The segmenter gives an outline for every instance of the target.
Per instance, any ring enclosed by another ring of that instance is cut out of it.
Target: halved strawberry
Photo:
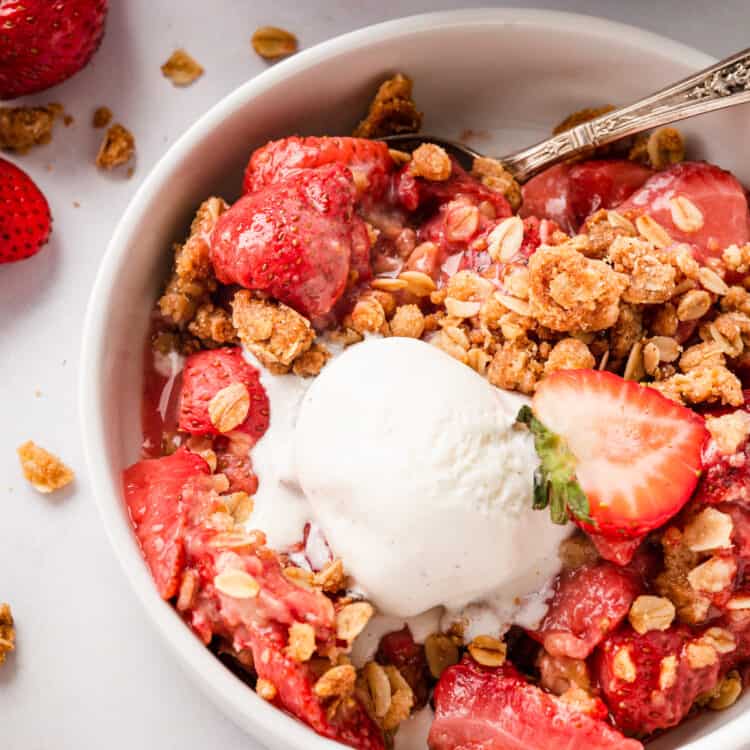
[[[636,575],[609,562],[600,562],[563,572],[556,583],[554,596],[539,629],[530,634],[544,645],[546,651],[555,656],[565,656],[577,659],[585,659],[602,640],[624,620],[641,587]]]
[[[177,593],[181,572],[185,562],[184,534],[186,519],[186,508],[182,500],[183,489],[192,477],[211,473],[203,458],[181,448],[172,455],[156,459],[142,460],[124,470],[122,479],[126,505],[144,556],[162,598],[169,599]]]
[[[703,418],[652,389],[604,371],[584,370],[560,370],[540,382],[533,399],[532,408],[524,407],[518,417],[531,427],[542,464],[535,494],[535,507],[543,508],[550,504],[554,522],[564,523],[569,515],[582,527],[608,536],[633,538],[660,526],[679,511],[691,496],[702,470],[702,451],[708,437]]]
[[[640,742],[626,738],[604,721],[606,709],[598,699],[591,699],[589,709],[585,712],[578,706],[548,693],[529,683],[508,663],[497,669],[484,668],[467,658],[462,662],[444,671],[434,693],[435,717],[428,739],[430,750],[569,750],[574,747],[590,750],[643,750]]]
[[[270,142],[253,152],[245,172],[243,186],[243,193],[256,191],[285,179],[303,169],[312,169],[331,164],[341,164],[351,170],[359,196],[365,193],[372,197],[380,197],[386,190],[389,173],[395,168],[386,143],[362,138],[342,137],[293,136]]]
[[[246,385],[250,398],[250,404],[246,420],[235,429],[248,433],[254,442],[261,438],[268,427],[270,419],[270,410],[268,397],[261,383],[259,371],[246,362],[239,347],[224,347],[219,349],[205,350],[192,354],[187,358],[182,375],[182,385],[179,410],[179,428],[194,435],[220,435],[219,431],[212,422],[209,415],[209,403],[219,391],[235,383]]]
[[[714,165],[703,162],[683,162],[653,176],[620,206],[619,210],[649,215],[666,229],[674,240],[693,244],[701,257],[717,257],[727,247],[732,244],[742,245],[750,240],[750,223],[748,217],[748,204],[744,188],[732,174]],[[680,219],[680,212],[673,199],[685,198],[697,208],[699,213],[692,224]],[[687,231],[687,227],[694,227],[693,231]]]
[[[352,266],[362,275],[366,275],[369,258],[369,241],[364,222],[354,212],[354,187],[350,171],[339,163],[317,168],[298,170],[283,180],[244,196],[219,218],[211,238],[211,258],[218,280],[225,284],[239,284],[249,289],[266,292],[310,318],[327,314],[343,294]]]
[[[590,160],[576,164],[560,164],[549,168],[527,182],[522,188],[523,202],[519,214],[524,217],[533,215],[553,220],[569,233],[575,233],[585,218],[598,209],[616,207],[642,185],[653,174],[650,169],[626,160]]]

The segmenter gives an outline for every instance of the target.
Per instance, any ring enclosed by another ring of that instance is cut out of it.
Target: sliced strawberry
[[[375,658],[381,664],[389,664],[397,667],[414,692],[415,700],[415,708],[420,708],[426,704],[429,696],[429,671],[427,665],[424,646],[415,642],[409,628],[405,626],[402,630],[389,633],[382,637]]]
[[[637,576],[606,561],[563,572],[556,583],[555,593],[540,629],[531,635],[539,640],[547,651],[554,656],[564,656],[576,659],[586,659],[601,641],[623,621],[641,588]]]
[[[589,370],[560,370],[540,382],[533,400],[533,417],[528,408],[521,410],[526,422],[531,420],[546,482],[538,486],[535,507],[551,505],[553,520],[564,523],[568,513],[585,529],[617,538],[634,538],[660,526],[679,511],[691,496],[702,468],[702,451],[708,436],[702,417],[666,398],[656,391],[608,372]]]
[[[263,627],[248,628],[245,638],[253,653],[255,669],[259,677],[273,684],[277,689],[276,703],[304,722],[319,734],[359,750],[383,750],[385,746],[382,733],[357,700],[341,701],[338,706],[327,706],[314,692],[313,688],[317,676],[308,663],[302,663],[292,660],[284,651],[287,641],[285,630],[273,624]]]
[[[294,136],[271,142],[254,151],[246,168],[243,185],[243,193],[252,192],[281,181],[303,169],[312,169],[331,164],[340,164],[351,170],[358,194],[378,198],[382,196],[387,186],[389,173],[395,168],[386,143],[362,138],[344,137],[300,137]]]
[[[522,187],[523,199],[520,215],[525,217],[533,215],[553,220],[565,231],[572,234],[577,232],[584,219],[599,208],[615,208],[642,185],[653,174],[652,170],[627,160],[591,160],[576,164],[561,164],[553,166],[530,180]]]
[[[51,230],[51,217],[48,204],[43,194],[27,174],[10,162],[0,158],[0,264],[22,260],[36,254],[48,240]],[[0,49],[2,44],[0,36]]]
[[[181,572],[185,562],[184,534],[186,519],[186,508],[182,500],[183,489],[190,479],[197,475],[209,474],[209,467],[201,457],[181,448],[172,455],[156,459],[143,460],[124,470],[123,475],[124,496],[135,532],[160,594],[166,600],[177,594]]]
[[[217,349],[200,351],[189,356],[186,361],[182,375],[182,385],[179,410],[179,428],[194,435],[220,435],[219,431],[212,422],[209,415],[209,403],[219,391],[235,383],[243,384],[249,393],[250,405],[246,419],[235,428],[248,434],[254,443],[263,436],[268,427],[270,419],[270,410],[268,397],[260,381],[260,374],[258,370],[246,362],[239,347],[224,347]]]
[[[750,239],[750,224],[748,220],[748,204],[744,188],[732,174],[713,165],[703,162],[683,162],[653,176],[636,192],[620,206],[620,211],[632,211],[636,214],[647,214],[664,227],[675,241],[690,243],[696,247],[701,257],[717,257],[730,244],[742,245]],[[687,198],[700,212],[701,220],[695,224],[695,231],[680,230],[673,217],[673,198]]]
[[[225,284],[237,283],[249,289],[267,292],[309,317],[322,316],[329,312],[344,291],[352,262],[362,266],[368,245],[365,223],[354,213],[354,188],[350,172],[338,163],[314,169],[301,170],[285,180],[243,197],[218,219],[211,241],[211,257],[218,280]]]
[[[594,544],[600,556],[604,559],[621,566],[624,566],[631,562],[636,552],[644,540],[645,536],[638,536],[634,538],[624,539],[612,537],[608,537],[604,535],[595,533],[589,533],[590,538]]]
[[[720,674],[720,662],[718,658],[711,664],[698,668],[692,667],[688,647],[690,642],[699,639],[700,633],[683,626],[674,626],[665,631],[652,630],[642,635],[637,634],[629,625],[625,625],[605,641],[597,650],[594,662],[594,671],[604,699],[619,728],[626,732],[644,735],[677,725],[685,718],[699,694],[709,691],[717,684]]]
[[[3,22],[0,37],[0,99],[14,98],[37,92],[62,82],[85,66],[99,46],[103,37],[108,5],[107,0],[1,0],[0,5],[0,18]]]
[[[642,745],[637,740],[627,739],[605,722],[606,708],[596,699],[591,699],[591,709],[587,712],[530,684],[508,663],[497,669],[484,669],[468,658],[444,671],[434,693],[435,718],[427,741],[431,750],[569,750],[575,746],[589,750],[642,750]]]

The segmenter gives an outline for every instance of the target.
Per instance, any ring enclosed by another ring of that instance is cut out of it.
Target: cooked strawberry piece
[[[554,656],[565,656],[576,659],[585,659],[604,638],[619,625],[626,616],[633,601],[640,592],[640,584],[635,575],[608,562],[601,562],[562,572],[556,584],[555,593],[545,617],[538,631],[531,634],[540,641],[548,652]]]
[[[98,48],[103,37],[108,5],[107,0],[57,0],[53,3],[48,0],[4,0],[0,5],[0,16],[3,22],[0,37],[0,99],[14,98],[37,92],[62,82],[84,67]]]
[[[750,446],[746,443],[739,453],[742,458],[738,461],[736,457],[717,455],[713,456],[710,464],[705,470],[697,489],[695,498],[698,503],[714,505],[722,503],[738,503],[750,508]]]
[[[409,628],[405,626],[402,630],[386,634],[381,640],[375,658],[381,664],[389,664],[397,667],[414,692],[415,700],[415,708],[420,708],[425,705],[429,696],[429,672],[426,660],[424,646],[415,642]]]
[[[689,644],[700,636],[699,631],[693,632],[685,626],[674,626],[665,631],[652,630],[642,635],[637,634],[628,624],[612,635],[597,649],[594,661],[594,670],[603,697],[619,728],[626,732],[644,735],[677,725],[688,713],[699,694],[711,690],[719,681],[720,663],[718,655],[713,663],[700,667],[691,666]]]
[[[229,482],[229,492],[243,491],[253,496],[258,490],[258,478],[252,468],[251,448],[254,441],[248,436],[243,439],[243,434],[235,432],[230,436],[221,436],[214,439],[213,446],[217,461],[216,472],[224,474]]]
[[[624,566],[630,563],[634,555],[646,536],[640,536],[630,539],[621,539],[607,536],[595,533],[589,533],[589,536],[594,544],[600,556],[604,559],[621,566]]]
[[[220,390],[239,382],[247,388],[250,403],[246,419],[234,429],[247,433],[253,443],[260,439],[268,428],[270,417],[269,399],[260,381],[260,374],[258,370],[246,362],[239,347],[224,347],[217,349],[200,351],[189,356],[186,361],[182,375],[182,385],[179,410],[179,428],[194,435],[217,435],[221,434],[209,417],[209,404]]]
[[[434,693],[435,717],[427,742],[431,750],[570,750],[573,746],[592,750],[642,750],[642,745],[637,740],[627,739],[605,722],[606,708],[595,698],[587,712],[526,682],[509,663],[497,669],[484,669],[468,658],[461,663],[444,671]]]
[[[530,180],[522,187],[523,201],[520,212],[521,216],[537,216],[553,220],[565,231],[571,234],[577,232],[584,219],[598,209],[615,208],[643,184],[653,174],[651,170],[627,160],[591,160],[576,164],[561,164],[553,166]]]
[[[253,153],[246,169],[242,191],[246,193],[260,190],[269,185],[282,181],[304,169],[314,169],[325,165],[338,164],[346,167],[351,171],[358,194],[374,198],[382,197],[387,187],[389,174],[395,168],[386,143],[362,138],[344,137],[300,137],[294,136],[267,143]]]
[[[183,489],[192,477],[209,473],[209,467],[202,458],[182,448],[171,455],[156,459],[143,460],[125,469],[123,473],[123,488],[128,511],[143,553],[161,596],[165,599],[173,597],[177,592],[181,572],[185,562],[184,534],[186,519],[186,508],[182,500]]]
[[[694,491],[702,466],[702,451],[708,436],[703,417],[668,399],[656,391],[608,372],[589,370],[560,370],[545,378],[539,385],[533,399],[533,414],[541,423],[541,433],[537,434],[537,449],[543,451],[542,460],[548,482],[541,488],[552,509],[553,519],[564,522],[567,511],[584,529],[615,538],[636,538],[662,525],[682,508]]]
[[[637,214],[647,214],[665,228],[674,240],[693,244],[702,258],[720,256],[722,251],[731,244],[743,245],[750,239],[750,225],[748,219],[748,203],[743,187],[732,174],[713,165],[703,162],[683,162],[653,176],[620,207],[620,211],[632,211]],[[699,221],[694,222],[695,231],[686,231],[685,226],[693,228],[680,219],[682,229],[675,220],[675,209],[673,199],[686,198],[700,213]]]
[[[512,215],[512,211],[506,198],[500,193],[487,187],[464,170],[455,159],[451,159],[452,163],[451,177],[445,181],[430,181],[413,175],[408,163],[397,173],[394,180],[395,192],[399,203],[406,209],[413,212],[419,209],[429,210],[440,206],[463,196],[468,201],[477,206],[485,200],[492,205],[497,219]]]
[[[357,700],[343,701],[337,706],[328,706],[313,692],[316,676],[309,664],[296,662],[284,652],[287,640],[285,630],[274,624],[263,627],[252,627],[247,629],[242,646],[252,648],[255,669],[259,677],[272,683],[277,691],[275,702],[312,728],[319,734],[359,750],[381,750],[385,747],[382,733]]]
[[[44,196],[36,185],[26,173],[8,161],[0,158],[0,264],[22,260],[36,254],[48,240],[51,230],[51,217],[48,204]],[[0,51],[3,43],[0,39]]]
[[[350,171],[338,163],[315,169],[301,170],[285,180],[243,197],[219,218],[211,238],[211,257],[218,280],[225,284],[239,284],[249,289],[267,292],[308,317],[322,316],[329,312],[344,291],[352,261],[361,275],[364,270],[364,249],[367,235],[364,223],[354,212],[354,187]]]

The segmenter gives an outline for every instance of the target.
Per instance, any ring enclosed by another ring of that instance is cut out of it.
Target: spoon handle
[[[521,151],[499,159],[521,183],[546,167],[581,153],[643,131],[711,111],[750,102],[750,47],[656,93],[627,106],[609,112]]]

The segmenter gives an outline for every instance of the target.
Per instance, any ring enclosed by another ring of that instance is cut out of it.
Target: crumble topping
[[[251,39],[251,43],[256,53],[261,57],[267,60],[275,60],[292,54],[296,52],[298,48],[298,41],[295,35],[290,32],[278,27],[270,26],[257,28]]]
[[[22,154],[28,152],[32,147],[49,143],[52,138],[52,132],[56,118],[62,114],[63,110],[62,105],[54,103],[46,106],[30,107],[26,106],[16,107],[0,107],[0,148],[14,151]]]
[[[27,441],[16,450],[18,454],[24,476],[37,491],[47,494],[65,487],[74,480],[74,472],[68,467],[56,456],[37,445],[32,441]]]
[[[187,86],[191,84],[204,74],[204,68],[190,55],[183,49],[177,49],[172,53],[168,59],[161,67],[162,74],[171,81],[173,85],[180,87]]]
[[[10,605],[6,603],[0,603],[0,666],[4,663],[8,654],[15,649],[15,629],[12,615]]]
[[[422,115],[417,109],[412,96],[413,83],[409,77],[399,73],[381,84],[370,106],[366,118],[360,122],[353,132],[353,136],[365,138],[380,138],[401,133],[416,133],[421,129]]]
[[[132,159],[135,153],[135,139],[131,132],[121,124],[115,123],[109,127],[103,140],[96,158],[96,165],[100,168],[108,170],[127,163]]]

